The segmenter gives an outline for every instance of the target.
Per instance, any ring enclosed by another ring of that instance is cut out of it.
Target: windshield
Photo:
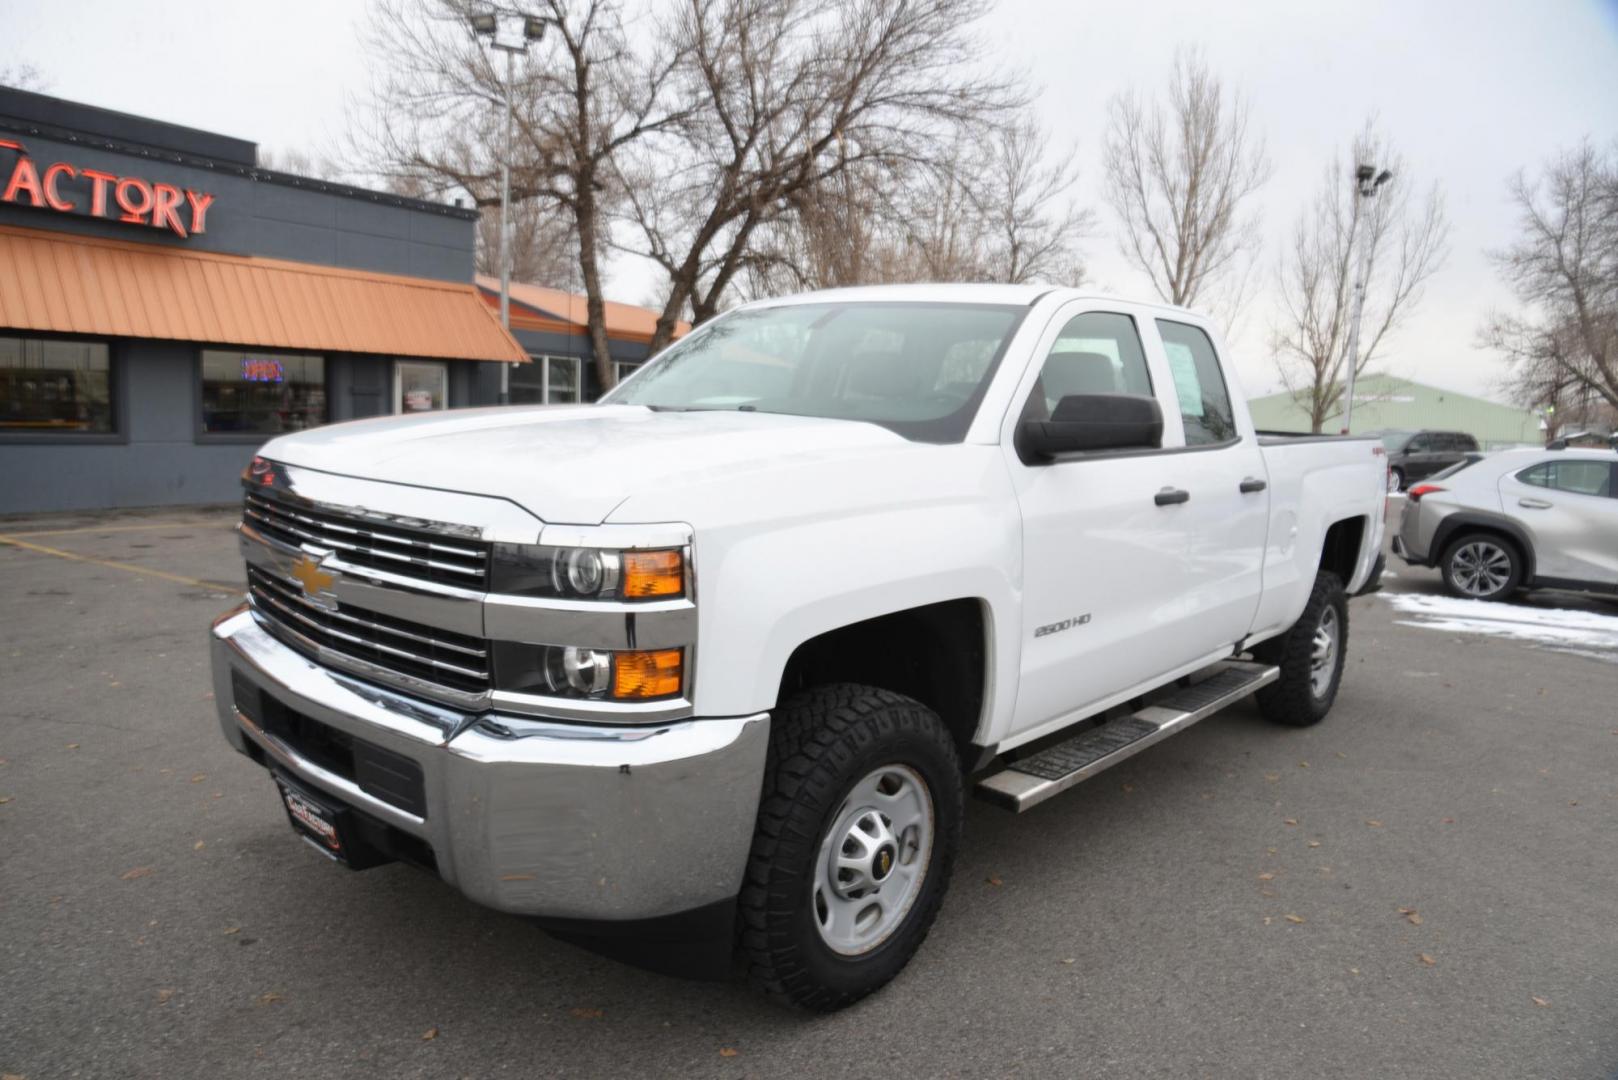
[[[957,442],[962,440],[1008,341],[1028,309],[1022,306],[945,303],[862,303],[807,303],[737,311],[691,334],[601,400],[605,403],[646,406],[666,410],[739,410],[862,421],[878,424],[914,441]]]

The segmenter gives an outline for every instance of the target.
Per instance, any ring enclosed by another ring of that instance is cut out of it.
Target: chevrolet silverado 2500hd
[[[1343,672],[1350,595],[1374,588],[1380,571],[1386,462],[1380,441],[1257,434],[1213,325],[1192,312],[1059,289],[1014,286],[910,286],[831,292],[750,304],[700,327],[593,405],[480,409],[340,424],[272,439],[245,471],[241,538],[250,596],[212,626],[213,674],[224,737],[272,773],[291,823],[320,852],[355,867],[401,859],[427,868],[474,900],[642,962],[691,964],[740,949],[757,983],[779,997],[815,1009],[841,1007],[892,979],[922,942],[945,896],[969,790],[1020,812],[1249,694],[1280,724],[1315,724],[1330,710]]]

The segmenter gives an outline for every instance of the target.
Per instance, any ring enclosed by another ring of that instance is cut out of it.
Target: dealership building
[[[0,513],[234,501],[238,474],[257,446],[278,434],[345,419],[497,402],[503,365],[512,364],[512,401],[592,400],[599,388],[587,362],[581,300],[536,287],[513,286],[512,333],[497,319],[498,284],[474,277],[475,211],[260,169],[251,142],[0,87]],[[645,359],[651,314],[615,305],[609,319],[614,360],[629,367]]]

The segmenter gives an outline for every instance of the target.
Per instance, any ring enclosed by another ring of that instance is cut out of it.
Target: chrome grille
[[[247,571],[250,598],[261,619],[272,630],[290,631],[279,635],[290,646],[318,660],[308,642],[355,660],[464,693],[484,693],[491,688],[488,641],[340,603],[333,612],[308,600],[297,582],[284,580],[251,565]]]
[[[491,546],[482,541],[461,539],[424,529],[375,523],[361,516],[343,514],[291,502],[260,490],[248,489],[243,506],[244,521],[263,534],[296,548],[304,544],[336,552],[344,563],[390,571],[398,575],[477,590],[485,588]]]

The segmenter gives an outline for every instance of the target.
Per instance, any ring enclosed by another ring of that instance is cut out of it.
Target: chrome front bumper
[[[440,876],[476,902],[502,911],[555,918],[624,921],[673,915],[732,898],[739,892],[757,811],[769,728],[769,714],[675,722],[639,727],[554,721],[495,713],[463,714],[317,666],[267,633],[244,604],[216,619],[210,636],[214,689],[223,734],[241,753],[256,745],[258,756],[328,796],[430,845]],[[420,816],[363,790],[359,783],[311,761],[236,705],[236,680],[243,680],[288,709],[417,763],[422,772],[426,806]]]

